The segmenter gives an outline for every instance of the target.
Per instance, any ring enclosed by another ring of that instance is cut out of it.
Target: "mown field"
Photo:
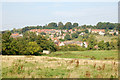
[[[6,56],[2,56],[2,77],[5,78],[118,78],[118,68],[117,55],[117,51],[99,51],[95,53],[95,51],[88,51],[88,55],[87,55],[87,51],[78,52],[74,51],[70,52],[68,51],[66,52],[56,52],[46,56],[47,55],[39,56]],[[85,56],[93,56],[93,55],[97,58],[93,60],[89,60],[88,57],[86,58]],[[105,60],[101,57],[115,57],[115,59],[109,58],[109,60]],[[83,57],[77,56],[80,55],[84,55],[82,54],[86,55]],[[54,54],[58,54],[57,56]],[[73,54],[70,56],[68,55]],[[62,56],[59,55],[62,54]],[[58,58],[61,57],[63,58]],[[104,52],[104,56],[103,54]],[[97,57],[98,56],[100,57]]]

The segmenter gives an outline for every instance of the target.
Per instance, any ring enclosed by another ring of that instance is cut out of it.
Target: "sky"
[[[66,22],[70,22],[74,23],[75,22],[79,23],[79,25],[85,25],[83,24],[91,25],[95,25],[99,22],[110,22],[117,23],[118,21],[118,2],[2,2],[2,30],[10,30],[14,28],[19,29],[17,28],[22,28],[26,26],[38,25],[42,25],[42,26],[47,24],[51,22],[57,22],[55,23],[62,22],[65,24]]]

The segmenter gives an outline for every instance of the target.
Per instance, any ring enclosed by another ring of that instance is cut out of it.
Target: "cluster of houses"
[[[98,33],[100,35],[104,36],[105,34],[105,29],[88,29],[89,33],[91,32],[92,33]],[[114,35],[115,32],[117,36],[118,35],[118,31],[116,30],[115,30],[108,31],[109,34]]]
[[[63,30],[49,29],[32,29],[28,31],[31,32],[35,32],[36,34],[37,35],[38,35],[43,32],[49,35],[49,38],[54,41],[54,43],[58,46],[62,46],[70,44],[75,44],[79,46],[83,46],[83,44],[86,49],[88,47],[88,43],[87,42],[73,41],[67,41],[61,42],[58,40],[63,39],[64,39],[66,35],[67,32],[70,32],[70,36],[72,33],[76,33],[76,31],[84,31],[80,29],[76,29],[72,30],[74,29],[67,30]],[[100,35],[104,36],[105,34],[105,29],[88,29],[89,33],[98,33]],[[12,33],[11,37],[15,38],[18,37],[23,37],[23,35],[18,33]],[[117,36],[118,35],[118,31],[114,30],[112,30],[107,33],[114,35],[115,32]],[[83,35],[86,33],[84,32],[83,32],[78,35]]]
[[[19,37],[23,37],[23,35],[18,33],[13,33],[12,32],[11,37],[15,38]]]

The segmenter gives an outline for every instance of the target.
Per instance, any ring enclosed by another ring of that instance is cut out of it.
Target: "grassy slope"
[[[98,42],[103,40],[103,41],[107,42],[111,41],[112,38],[118,38],[118,36],[106,36],[96,35],[96,38]],[[83,39],[79,36],[78,38],[74,39],[74,41],[81,41]]]
[[[105,36],[97,35],[96,37],[97,41],[102,41],[103,39],[106,43],[107,42],[111,41],[112,38],[118,38],[118,36]]]
[[[98,50],[94,51],[60,51],[54,52],[48,55],[45,56],[55,57],[68,58],[74,58],[85,59],[89,59],[93,58],[97,60],[103,60],[108,59],[109,60],[111,59],[114,60],[112,59],[117,60],[118,58],[118,51],[116,50],[117,51],[113,50],[110,50],[106,51],[108,50],[103,51],[105,50],[101,51]]]

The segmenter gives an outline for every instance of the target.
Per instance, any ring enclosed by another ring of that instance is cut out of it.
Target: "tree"
[[[25,32],[23,35],[23,37],[25,40],[34,41],[36,40],[37,36],[35,32]]]
[[[58,25],[59,30],[60,29],[64,29],[64,26],[62,22],[59,22]]]
[[[72,38],[78,38],[78,34],[76,33],[72,33]]]
[[[66,34],[65,39],[67,40],[71,40],[71,38],[69,34]]]
[[[86,28],[85,33],[89,33],[89,32]]]
[[[78,27],[80,25],[77,23],[73,23],[73,27]]]
[[[67,22],[65,25],[65,29],[69,29],[67,30],[72,29],[72,23],[71,22]]]
[[[98,46],[100,50],[104,50],[105,48],[105,44],[103,40],[99,42],[98,45]]]
[[[94,47],[97,43],[97,41],[93,35],[90,35],[88,39],[87,37],[88,44],[89,42],[88,48],[89,50],[94,49]]]
[[[105,48],[104,46],[105,50],[110,50],[111,49],[110,46],[109,42],[105,42]]]
[[[37,53],[43,49],[35,42],[29,42],[26,49],[28,55],[29,54],[33,54]]]
[[[13,41],[11,40],[13,39],[9,36],[11,36],[11,32],[9,31],[8,31],[2,34],[2,42],[4,43]]]
[[[8,31],[2,34],[2,52],[3,56],[5,54],[11,54],[11,46],[10,45],[13,39],[14,38],[9,37],[11,36],[11,32],[9,31]]]
[[[49,23],[47,27],[51,29],[52,28],[57,28],[57,23],[52,22],[50,23]]]

